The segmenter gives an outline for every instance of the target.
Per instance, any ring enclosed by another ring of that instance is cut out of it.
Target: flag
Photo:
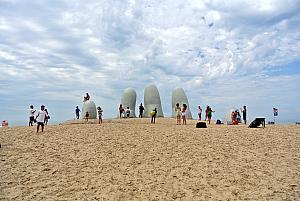
[[[273,109],[274,116],[278,116],[278,109],[274,108]]]

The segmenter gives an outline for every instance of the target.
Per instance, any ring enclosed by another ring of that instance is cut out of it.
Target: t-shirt
[[[29,117],[33,117],[35,112],[37,111],[33,109],[29,109]]]
[[[81,109],[77,109],[75,110],[77,115],[78,113],[79,115],[80,110]]]
[[[42,110],[38,112],[36,119],[37,122],[44,122],[45,118],[47,115],[46,111],[42,111]]]

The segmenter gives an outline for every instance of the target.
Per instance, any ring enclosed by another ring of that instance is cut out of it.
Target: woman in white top
[[[177,125],[180,125],[181,123],[181,109],[178,102],[177,104],[176,102],[175,113],[176,113]]]

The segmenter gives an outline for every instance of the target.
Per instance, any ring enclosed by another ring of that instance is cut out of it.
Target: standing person
[[[29,114],[29,126],[33,126],[33,123],[35,118],[34,117],[34,113],[37,111],[35,110],[33,105],[30,105]]]
[[[181,109],[179,105],[179,103],[176,103],[175,111],[176,115],[176,121],[177,119],[176,124],[176,125],[180,125],[181,123]]]
[[[143,108],[142,102],[139,107],[139,118],[142,118],[143,116],[144,106]]]
[[[247,115],[247,110],[245,104],[241,110],[243,117],[244,124],[248,123],[247,122],[247,117],[246,119]]]
[[[77,105],[75,111],[76,115],[76,119],[79,119],[80,113],[81,112],[78,106]]]
[[[48,123],[48,121],[50,118],[49,114],[47,109],[45,109],[45,111],[47,115],[47,116],[44,121],[44,124],[47,125]]]
[[[119,117],[122,118],[124,112],[124,108],[123,108],[122,104],[120,104],[119,109]]]
[[[157,108],[155,108],[151,113],[151,124],[155,124],[155,121],[157,113]]]
[[[88,123],[89,115],[89,113],[87,111],[85,114],[85,122]]]
[[[187,105],[185,104],[183,104],[182,111],[183,126],[184,125],[186,125],[186,117],[187,109]]]
[[[207,106],[205,112],[205,122],[208,118],[208,116],[209,108],[211,107]]]
[[[201,121],[201,119],[202,109],[200,105],[198,107],[198,120]]]
[[[212,116],[213,111],[214,112],[208,105],[208,114],[207,115],[209,124],[210,124]]]
[[[43,105],[42,104],[41,109],[38,113],[36,117],[37,125],[37,133],[39,132],[39,128],[41,125],[42,131],[43,133],[44,129],[44,122],[46,117],[47,119],[47,114],[45,110],[45,106]]]
[[[98,112],[99,124],[102,124],[102,117],[103,111],[101,107],[99,107],[101,106],[97,107]]]

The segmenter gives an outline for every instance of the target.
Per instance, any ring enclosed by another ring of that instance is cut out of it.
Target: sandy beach
[[[285,200],[300,200],[300,126],[292,125],[272,125],[265,128],[251,129],[244,125],[232,126],[211,124],[207,129],[195,129],[195,121],[189,121],[187,126],[178,126],[175,119],[157,119],[157,124],[153,125],[149,124],[149,119],[114,120],[104,121],[103,127],[96,124],[78,124],[47,126],[44,133],[36,133],[36,127],[0,128],[1,158],[0,179],[0,200],[139,200]]]

